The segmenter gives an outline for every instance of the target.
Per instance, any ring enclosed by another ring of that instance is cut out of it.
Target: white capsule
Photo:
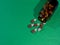
[[[41,31],[41,28],[38,28],[38,32]]]
[[[36,29],[33,30],[37,31],[37,27]]]
[[[37,19],[34,19],[35,22]]]
[[[34,24],[31,24],[31,26],[34,26]]]

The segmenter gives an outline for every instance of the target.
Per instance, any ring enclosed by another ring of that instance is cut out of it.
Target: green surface
[[[31,29],[27,28],[27,26],[30,22],[30,20],[34,18],[35,16],[36,18],[36,14],[37,14],[40,8],[41,7],[42,7],[44,1],[45,3],[45,0],[40,0],[42,1],[38,0],[0,0],[0,45],[60,45],[60,0],[58,0],[59,2],[58,8],[57,9],[52,17],[50,21],[48,21],[46,25],[44,27],[41,32],[36,32],[38,33],[33,34],[29,31],[31,31]],[[39,8],[37,7],[38,3],[40,4]],[[37,12],[34,11],[38,10]]]

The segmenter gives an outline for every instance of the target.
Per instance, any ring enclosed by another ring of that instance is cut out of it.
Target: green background
[[[46,0],[0,0],[0,45],[60,45],[60,0],[58,0],[59,4],[58,7],[50,20],[50,21],[47,22],[47,23],[44,27],[41,32],[39,32],[32,34],[30,31],[32,30],[28,28],[27,25],[30,24],[30,20],[37,16],[39,11],[43,5]]]

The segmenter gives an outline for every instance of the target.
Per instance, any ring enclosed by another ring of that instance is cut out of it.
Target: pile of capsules
[[[34,33],[38,31],[39,33],[41,31],[44,24],[47,24],[45,23],[33,23],[38,21],[37,20],[36,18],[31,20],[31,24],[28,25],[29,28],[35,27],[37,27],[30,32]]]
[[[42,9],[39,14],[38,19],[38,20],[42,22],[40,23],[34,23],[38,21],[37,20],[36,18],[31,20],[31,24],[28,25],[29,28],[35,27],[36,28],[31,31],[33,33],[38,31],[39,32],[42,30],[43,26],[44,25],[45,25],[47,20],[51,17],[53,12],[54,12],[56,7],[57,7],[58,3],[57,0],[51,0],[47,2]]]
[[[48,2],[46,5],[44,5],[43,9],[40,13],[39,17],[38,17],[40,21],[45,22],[50,18],[53,10],[54,6]]]

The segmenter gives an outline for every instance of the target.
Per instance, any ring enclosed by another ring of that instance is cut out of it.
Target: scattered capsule
[[[30,28],[34,26],[34,24],[29,24],[28,27]]]
[[[37,19],[34,19],[30,21],[32,22],[30,23],[34,23]]]
[[[41,31],[41,28],[38,28],[38,32]]]
[[[33,25],[35,26],[33,27],[41,25],[38,23]]]
[[[30,31],[33,33],[36,31],[34,30]]]
[[[34,23],[34,27],[39,25],[35,24]]]
[[[43,23],[41,23],[40,26],[41,30],[43,26]]]
[[[34,33],[38,30],[37,29],[36,27],[35,29],[30,32]]]
[[[36,31],[37,31],[37,28],[33,29]]]

